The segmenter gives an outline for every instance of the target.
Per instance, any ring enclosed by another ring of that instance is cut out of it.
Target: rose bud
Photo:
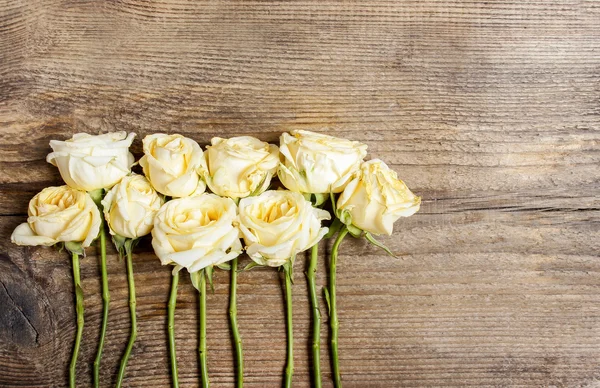
[[[27,222],[19,225],[14,231],[10,240],[17,245],[41,245],[50,246],[60,242],[79,242],[83,248],[88,247],[94,239],[98,236],[101,223],[101,218],[98,208],[90,196],[84,191],[75,189],[68,186],[47,187],[32,198],[29,204]]]
[[[205,193],[200,195],[172,200],[164,204],[156,215],[152,232],[152,245],[156,254],[163,264],[174,264],[185,267],[191,274],[209,266],[222,264],[233,259],[242,253],[239,228],[234,224],[237,216],[237,208],[235,202],[229,198],[223,198],[213,194]]]
[[[239,205],[239,215],[240,229],[246,245],[246,252],[256,264],[274,267],[280,266],[291,260],[294,256],[318,243],[327,232],[329,228],[321,227],[321,221],[330,219],[329,212],[314,207],[299,193],[280,190],[282,191],[267,191],[258,196],[241,199]]]
[[[197,171],[204,162],[203,152],[198,144],[193,140],[180,135],[154,134],[146,136],[143,140],[143,149],[144,155],[139,162],[146,177],[151,183],[155,190],[164,195],[175,197],[183,197],[204,193],[206,185],[200,178]]]
[[[225,139],[216,137],[211,140],[211,144],[205,152],[206,165],[201,168],[200,173],[206,182],[211,191],[218,195],[233,198],[242,198],[252,195],[257,195],[263,192],[268,188],[272,178],[276,172],[279,161],[279,154],[278,147],[249,136],[242,136]]]
[[[295,130],[290,133],[283,133],[280,138],[280,152],[282,159],[277,173],[280,180],[287,189],[296,192],[318,194],[338,193],[342,191],[352,175],[358,168],[366,155],[367,145],[358,142],[302,130]]]
[[[395,171],[391,170],[383,161],[375,159],[363,163],[359,171],[355,173],[353,177],[339,197],[336,204],[338,217],[345,225],[352,225],[366,232],[377,234],[392,234],[394,222],[401,217],[409,217],[420,209],[421,198],[413,194],[403,181],[399,180]]]
[[[110,228],[110,234],[128,238],[135,239],[144,236],[151,232],[154,224],[154,219],[163,202],[162,199],[152,187],[149,181],[142,175],[133,174],[125,177],[107,193],[102,201],[104,216]]]
[[[125,176],[130,173],[130,169],[134,162],[134,156],[128,151],[135,135],[135,133],[117,132],[98,135],[90,135],[86,133],[75,134],[71,139],[65,141],[51,140],[50,145],[54,152],[48,154],[47,161],[58,168],[63,179],[69,186],[79,190],[90,191],[110,188],[117,183]]]

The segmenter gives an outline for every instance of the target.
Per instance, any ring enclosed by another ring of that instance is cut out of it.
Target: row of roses
[[[29,205],[27,222],[17,226],[11,240],[20,245],[62,245],[72,253],[77,313],[77,335],[70,368],[70,384],[75,387],[75,369],[83,328],[83,292],[80,285],[79,256],[98,236],[101,243],[100,261],[103,285],[103,321],[94,371],[94,385],[99,386],[99,370],[107,324],[109,295],[106,268],[104,220],[119,252],[126,257],[130,299],[131,333],[119,370],[117,386],[121,387],[130,353],[137,335],[132,249],[139,238],[151,232],[153,249],[163,265],[174,265],[168,312],[168,333],[173,386],[178,386],[174,333],[174,313],[180,269],[186,268],[200,296],[200,358],[202,386],[208,386],[206,335],[206,283],[212,284],[213,267],[231,270],[230,297],[230,321],[236,352],[236,380],[238,388],[243,385],[243,356],[236,311],[237,258],[244,250],[253,261],[247,268],[257,265],[280,267],[284,273],[288,345],[284,385],[291,386],[293,370],[291,283],[295,255],[311,248],[311,259],[307,274],[312,310],[312,355],[313,385],[320,388],[320,317],[315,279],[319,240],[337,235],[330,258],[329,286],[324,292],[330,315],[331,343],[335,386],[341,386],[337,346],[338,321],[336,308],[335,273],[339,245],[348,233],[355,237],[364,236],[372,243],[392,253],[375,239],[371,234],[391,234],[394,222],[401,216],[410,216],[419,209],[420,201],[385,163],[379,160],[364,161],[367,146],[361,143],[300,130],[281,134],[280,147],[246,136],[224,139],[214,137],[204,153],[196,142],[180,135],[154,134],[143,138],[143,157],[139,160],[144,176],[130,172],[135,160],[129,149],[135,135],[122,132],[99,135],[77,134],[67,141],[50,141],[53,151],[46,159],[58,168],[67,186],[45,188],[32,199]],[[276,175],[285,189],[271,190]],[[334,215],[329,227],[322,226],[322,221],[332,219],[326,206],[330,206]]]

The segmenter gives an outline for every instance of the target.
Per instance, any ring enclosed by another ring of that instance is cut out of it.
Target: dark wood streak
[[[420,213],[397,223],[394,236],[381,238],[401,259],[392,259],[363,241],[350,240],[342,245],[338,279],[341,360],[345,387],[480,386],[592,387],[599,385],[600,333],[600,197],[600,5],[590,0],[469,2],[465,1],[247,1],[241,2],[164,0],[154,1],[0,0],[0,387],[66,387],[66,369],[76,326],[68,255],[42,247],[16,247],[9,242],[12,230],[25,219],[28,200],[44,187],[62,184],[57,170],[45,162],[49,139],[65,139],[74,133],[124,130],[138,133],[132,152],[141,156],[141,136],[157,131],[178,132],[207,145],[212,136],[252,135],[274,143],[289,128],[313,129],[367,142],[371,156],[386,160],[424,201]],[[239,324],[244,341],[247,387],[272,387],[280,384],[285,352],[283,301],[277,271],[264,268],[239,275]],[[138,296],[139,335],[127,371],[125,386],[162,387],[170,385],[166,341],[166,307],[170,275],[159,263],[146,239],[136,250],[134,266]],[[227,323],[228,275],[215,271],[215,293],[208,296],[209,372],[215,387],[233,385],[233,360]],[[103,386],[112,386],[129,331],[125,266],[109,248],[111,311],[102,374]],[[82,261],[86,325],[77,378],[82,386],[91,385],[91,367],[99,331],[101,311],[100,280],[94,247]],[[188,279],[182,280],[176,322],[181,384],[185,387],[198,386],[196,294]],[[305,260],[297,260],[294,294],[297,387],[309,387],[309,308],[304,277]],[[328,353],[322,350],[325,386],[331,386]],[[319,288],[326,283],[323,260],[317,278]]]

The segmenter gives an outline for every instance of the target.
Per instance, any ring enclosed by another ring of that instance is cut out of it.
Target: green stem
[[[292,292],[291,269],[287,265],[284,266],[285,280],[286,315],[287,343],[286,366],[284,380],[284,388],[290,388],[292,385],[292,380],[294,364],[293,355],[293,341],[292,310]]]
[[[308,270],[306,274],[309,287],[309,291],[312,313],[312,345],[313,379],[313,386],[316,388],[320,388],[322,384],[320,368],[320,333],[321,317],[316,289],[316,276],[318,260],[318,244],[315,244],[311,249],[311,257]]]
[[[242,344],[242,342],[238,326],[237,317],[237,273],[238,259],[237,257],[231,261],[230,299],[229,312],[230,324],[235,348],[236,376],[236,388],[243,388],[243,378],[244,374]]]
[[[105,341],[109,309],[110,296],[109,292],[107,271],[106,254],[106,241],[105,222],[102,221],[100,232],[101,271],[102,287],[103,310],[101,332],[96,356],[93,367],[94,387],[99,388],[100,363]]]
[[[200,337],[199,349],[201,380],[201,387],[208,388],[210,384],[209,383],[207,359],[206,322],[206,278],[203,270],[201,270],[200,277],[199,291],[200,301],[199,305]]]
[[[174,314],[176,306],[177,293],[177,289],[179,278],[179,272],[178,272],[174,274],[173,273],[172,278],[170,296],[168,304],[168,328],[169,346],[170,358],[172,381],[172,388],[179,388],[177,367],[176,352],[175,344],[174,325]]]
[[[72,253],[72,264],[74,285],[75,289],[77,322],[77,327],[75,343],[70,364],[69,376],[70,386],[72,388],[76,388],[76,365],[82,337],[84,322],[84,315],[83,294],[80,283],[80,271],[79,258],[76,253]]]
[[[339,324],[336,306],[336,269],[338,253],[338,249],[343,239],[347,235],[348,231],[347,227],[342,227],[339,232],[332,248],[329,272],[329,286],[330,308],[330,318],[329,320],[331,332],[331,347],[333,370],[334,386],[337,388],[341,388],[341,378],[338,354],[338,332]]]
[[[129,302],[131,326],[131,330],[129,340],[124,354],[122,358],[117,380],[117,388],[121,387],[127,364],[135,341],[137,337],[137,328],[136,305],[136,297],[132,259],[132,249],[130,241],[127,241],[125,245],[127,260],[127,274],[129,290]]]

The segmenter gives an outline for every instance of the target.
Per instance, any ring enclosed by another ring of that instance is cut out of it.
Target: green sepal
[[[173,276],[179,272],[183,269],[183,267],[179,265],[174,265],[172,272],[172,274]]]
[[[231,269],[231,265],[228,263],[222,263],[217,265],[218,268],[225,271],[230,271]]]
[[[345,225],[349,232],[353,237],[358,238],[363,234],[363,230],[355,226],[352,222],[352,218],[350,213],[347,209],[343,210],[338,210],[336,204],[334,194],[330,192],[330,196],[335,216],[344,225]]]
[[[330,296],[329,292],[328,287],[324,286],[323,288],[323,292],[325,300],[328,309],[328,313],[330,316],[331,312],[331,307]]]
[[[251,269],[261,265],[253,261],[252,261],[248,264],[240,271],[239,272],[243,271],[247,271],[251,270]]]
[[[295,255],[294,255],[284,264],[280,267],[280,268],[284,270],[284,272],[289,273],[289,276],[292,284],[294,284],[294,276],[293,267],[295,259]]]
[[[335,217],[332,223],[329,227],[327,234],[322,238],[327,239],[328,239],[332,237],[340,230],[343,225],[343,223],[336,217]]]
[[[192,284],[197,291],[200,292],[200,286],[201,276],[204,276],[203,270],[200,270],[189,274],[191,275],[190,276],[190,279]]]
[[[359,238],[363,234],[363,230],[360,229],[352,224],[348,225],[346,225],[346,227],[351,235],[355,238]]]
[[[343,224],[348,225],[352,225],[352,217],[349,211],[350,210],[345,209],[337,212],[340,220]]]
[[[58,242],[52,246],[59,251],[57,252],[62,253],[64,250],[65,249],[64,242]]]
[[[76,254],[80,256],[85,256],[85,252],[82,246],[81,242],[76,242],[70,241],[64,243],[64,248],[68,250],[70,252],[74,254]]]
[[[365,238],[372,244],[382,249],[391,256],[395,258],[399,258],[393,252],[382,243],[376,240],[369,232],[365,232]]]
[[[133,250],[134,246],[139,242],[139,239],[133,239],[115,234],[111,236],[113,243],[117,249],[118,253],[119,260],[122,260],[125,256],[130,254]]]
[[[126,250],[126,254],[128,249],[132,251],[135,246],[139,243],[140,238],[135,238],[137,239],[128,239],[128,241],[125,246]]]
[[[332,207],[333,212],[336,217],[337,218],[344,223],[345,223],[344,220],[342,213],[337,207],[337,201],[336,197],[334,193],[330,191],[329,195]]]
[[[98,190],[93,190],[88,192],[88,193],[101,212],[103,211],[103,207],[101,203],[105,193],[104,189],[96,189]]]
[[[311,196],[310,200],[314,207],[319,207],[326,202],[330,195],[322,193],[317,194],[313,193]]]
[[[128,239],[125,237],[118,235],[114,234],[116,235],[112,235],[112,240],[119,254],[119,259],[122,259],[126,254],[125,246],[126,242]]]
[[[211,265],[206,267],[205,266],[204,270],[206,278],[207,279],[210,286],[211,291],[214,295],[213,276],[213,271],[214,267]]]

